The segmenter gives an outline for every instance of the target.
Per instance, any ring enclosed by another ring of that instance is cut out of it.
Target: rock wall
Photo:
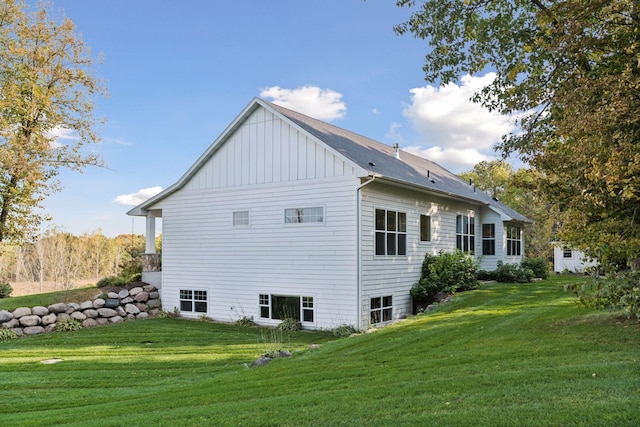
[[[101,296],[91,300],[80,303],[57,303],[49,306],[21,307],[12,311],[0,310],[0,327],[13,330],[19,336],[40,334],[55,331],[57,321],[70,318],[74,319],[81,323],[83,327],[91,327],[131,320],[142,319],[159,314],[161,310],[161,303],[159,293],[153,284],[129,289],[122,289],[118,293],[109,292],[106,299]]]

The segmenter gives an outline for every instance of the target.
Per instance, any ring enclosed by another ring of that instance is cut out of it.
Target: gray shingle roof
[[[419,187],[433,192],[471,200],[490,207],[494,210],[516,221],[530,222],[529,219],[502,203],[493,199],[490,195],[476,188],[436,163],[401,150],[397,159],[394,148],[385,144],[277,105],[268,101],[260,100],[267,105],[365,170],[388,179],[410,185]]]

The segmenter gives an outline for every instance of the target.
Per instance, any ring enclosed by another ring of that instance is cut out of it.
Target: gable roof
[[[501,215],[503,221],[514,220],[524,222],[531,222],[527,218],[500,202],[492,198],[486,193],[476,188],[434,162],[401,150],[396,158],[395,148],[382,143],[258,98],[254,98],[251,102],[194,164],[175,184],[129,211],[127,215],[146,215],[146,209],[181,188],[200,168],[256,108],[263,107],[326,145],[342,157],[354,164],[362,177],[371,176],[394,185],[405,186],[450,197],[474,202],[485,205]]]

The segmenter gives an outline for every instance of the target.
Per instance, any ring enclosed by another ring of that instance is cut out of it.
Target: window
[[[516,226],[507,226],[506,230],[507,232],[507,256],[521,256],[521,228]]]
[[[457,215],[456,220],[456,248],[464,252],[474,253],[475,243],[475,220],[473,216],[461,215]]]
[[[420,215],[420,241],[431,241],[431,217],[426,215]]]
[[[293,318],[303,322],[314,322],[314,298],[310,296],[281,296],[277,295],[259,294],[260,317],[268,319],[277,319],[281,320],[287,318]]]
[[[180,311],[184,312],[207,313],[207,291],[193,290],[179,290],[180,307]]]
[[[564,247],[563,250],[563,258],[572,258],[572,250],[568,247]]]
[[[245,226],[249,225],[249,211],[234,211],[233,214],[233,226]]]
[[[313,207],[311,208],[301,208],[285,209],[285,224],[302,223],[324,223],[324,207]]]
[[[370,324],[378,324],[383,322],[387,322],[392,320],[392,296],[386,296],[382,297],[376,297],[370,299]]]
[[[495,255],[495,224],[482,224],[482,255]]]
[[[376,255],[406,255],[406,213],[380,209],[375,209],[375,237]]]

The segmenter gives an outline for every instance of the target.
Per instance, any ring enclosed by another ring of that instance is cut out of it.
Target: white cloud
[[[275,86],[261,90],[260,96],[264,98],[269,98],[276,104],[281,106],[321,120],[329,121],[344,117],[346,114],[346,106],[342,100],[342,94],[329,89],[322,89],[316,86],[308,85],[294,89],[287,89]]]
[[[411,104],[406,106],[403,113],[419,134],[423,142],[422,147],[411,147],[413,153],[422,155],[453,169],[455,165],[474,165],[479,161],[493,157],[493,146],[500,141],[501,136],[515,130],[513,119],[496,112],[491,112],[480,105],[471,101],[472,96],[495,79],[495,73],[489,73],[483,76],[462,76],[460,85],[452,83],[438,87],[427,86],[411,89]]]
[[[402,149],[414,155],[426,158],[443,166],[455,173],[472,169],[478,163],[484,160],[488,161],[496,159],[495,157],[482,154],[478,150],[472,149],[444,148],[437,146],[426,148],[414,145]]]
[[[129,206],[136,206],[141,203],[147,200],[162,191],[162,187],[158,186],[153,186],[155,187],[144,188],[134,193],[120,195],[115,198],[112,202],[120,205]]]
[[[52,129],[46,132],[45,136],[50,139],[50,144],[52,148],[58,148],[63,145],[61,141],[77,140],[78,137],[75,131],[61,126],[57,126]]]

